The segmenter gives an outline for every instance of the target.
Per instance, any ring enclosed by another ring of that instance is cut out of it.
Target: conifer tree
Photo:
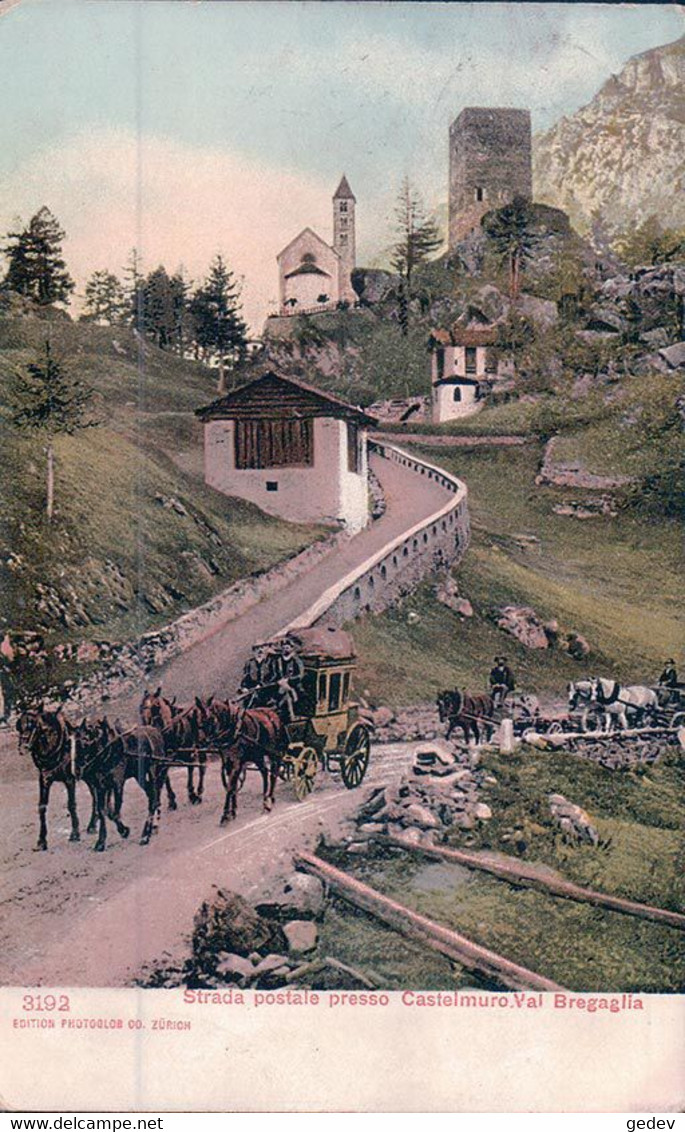
[[[210,266],[209,273],[204,283],[196,291],[191,302],[191,310],[194,321],[196,339],[200,348],[217,355],[219,366],[218,393],[226,392],[225,369],[227,357],[234,362],[242,360],[246,352],[247,340],[246,336],[247,326],[243,319],[240,298],[240,284],[218,253]]]
[[[88,281],[85,288],[85,302],[83,319],[101,324],[113,325],[124,321],[127,311],[126,295],[123,286],[117,276],[107,270],[95,271]]]
[[[420,197],[405,176],[398,197],[395,211],[397,240],[392,249],[392,267],[400,275],[400,323],[403,335],[407,336],[409,325],[409,303],[413,295],[412,287],[414,273],[441,245],[442,239],[436,224],[427,216]]]
[[[90,415],[93,391],[79,380],[69,375],[60,362],[52,356],[49,339],[47,340],[43,357],[37,362],[30,364],[14,378],[12,392],[13,425],[24,433],[45,435],[47,463],[46,508],[48,522],[52,521],[54,509],[54,440],[57,435],[64,434],[72,436],[80,430],[97,426],[100,422]]]
[[[43,206],[22,230],[6,234],[8,243],[2,248],[9,262],[4,284],[10,290],[14,290],[41,305],[69,302],[69,297],[74,288],[74,283],[66,268],[62,252],[62,244],[65,234],[58,221],[47,207]]]
[[[510,295],[511,301],[515,302],[519,295],[521,274],[533,254],[537,241],[532,224],[533,218],[530,202],[522,197],[516,196],[511,203],[502,208],[486,214],[483,218],[482,225],[498,258],[508,266]]]

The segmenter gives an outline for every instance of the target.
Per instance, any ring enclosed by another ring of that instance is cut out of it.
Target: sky
[[[357,198],[358,261],[363,262],[392,241],[393,204],[402,176],[408,175],[432,210],[447,199],[447,127],[465,105],[523,106],[531,109],[534,131],[543,130],[589,101],[601,84],[631,56],[683,35],[683,12],[674,5],[391,2],[327,0],[0,0],[0,234],[47,204],[66,228],[65,257],[81,291],[91,271],[106,268],[120,274],[132,246],[139,247],[148,271],[160,263],[200,280],[218,250],[243,280],[244,309],[255,331],[277,298],[276,253],[306,225],[331,239],[331,197],[344,171]]]

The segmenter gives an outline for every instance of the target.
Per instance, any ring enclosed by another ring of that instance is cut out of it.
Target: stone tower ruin
[[[333,247],[340,259],[339,283],[340,299],[349,302],[354,302],[357,296],[352,287],[351,274],[356,265],[355,214],[356,199],[344,174],[333,197]]]
[[[451,125],[449,133],[449,249],[480,225],[481,217],[490,210],[504,206],[516,196],[532,199],[531,119],[529,110],[470,107],[463,110]]]

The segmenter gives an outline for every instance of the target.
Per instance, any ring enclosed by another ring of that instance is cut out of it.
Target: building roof
[[[332,394],[323,391],[303,381],[271,372],[267,372],[208,405],[196,410],[196,415],[202,420],[270,419],[328,417],[347,420],[364,427],[373,427],[377,423],[375,418]]]
[[[333,199],[350,199],[356,202],[356,199],[350,187],[345,175],[343,175],[336,191],[334,194]]]
[[[434,343],[444,346],[452,345],[459,346],[484,346],[493,344],[496,340],[496,329],[492,326],[462,326],[455,323],[450,329],[440,328],[431,330],[430,336]]]
[[[307,226],[296,236],[276,255],[277,262],[295,244],[305,235],[310,235],[332,255],[339,259],[337,251],[315,232],[311,227]]]

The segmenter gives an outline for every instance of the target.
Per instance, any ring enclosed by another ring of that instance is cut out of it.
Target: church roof
[[[277,260],[280,260],[284,255],[289,250],[300,240],[306,235],[313,237],[325,250],[338,258],[338,253],[310,227],[305,227],[302,231],[287,244],[277,255]]]
[[[202,420],[272,419],[324,417],[344,419],[365,427],[373,427],[378,422],[360,408],[345,401],[308,383],[270,371],[256,378],[206,406],[196,410],[196,415]]]
[[[356,199],[345,176],[344,173],[338,187],[333,197],[334,200],[339,199],[350,199],[356,202]]]

